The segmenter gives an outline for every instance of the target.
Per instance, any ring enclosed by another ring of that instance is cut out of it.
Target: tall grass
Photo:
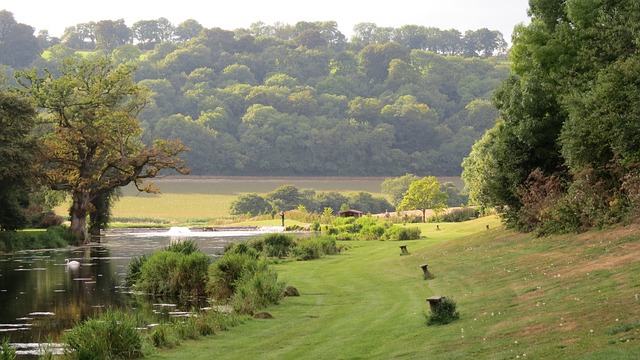
[[[120,311],[110,311],[97,318],[92,318],[74,327],[64,336],[65,342],[64,354],[67,359],[134,359],[143,357],[143,337],[137,329],[139,327],[134,318]]]

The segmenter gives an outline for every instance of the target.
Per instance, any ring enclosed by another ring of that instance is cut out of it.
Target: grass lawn
[[[636,359],[640,358],[640,230],[634,227],[576,235],[536,239],[530,236],[501,230],[497,219],[490,217],[459,224],[442,223],[438,232],[433,224],[421,224],[425,238],[416,241],[396,242],[342,242],[348,248],[339,255],[306,262],[290,261],[275,265],[280,277],[300,291],[301,297],[285,298],[279,305],[266,309],[275,319],[249,321],[240,326],[208,338],[184,343],[176,349],[162,351],[150,357],[154,359],[406,359]],[[462,317],[449,325],[427,327],[423,315],[429,308],[425,299],[433,295],[452,297]],[[424,280],[420,265],[427,263],[434,279]],[[406,245],[411,255],[400,256],[399,245]]]

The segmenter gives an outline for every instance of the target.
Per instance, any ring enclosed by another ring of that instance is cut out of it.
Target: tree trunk
[[[426,223],[426,209],[422,209],[422,217],[423,223]]]
[[[85,245],[89,240],[86,225],[86,218],[87,218],[90,201],[90,194],[83,192],[74,192],[72,196],[71,217],[71,222],[70,231],[77,236],[80,243]]]

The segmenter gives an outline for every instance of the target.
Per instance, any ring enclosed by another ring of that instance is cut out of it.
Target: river
[[[133,258],[162,249],[175,241],[192,238],[201,250],[210,255],[213,260],[222,253],[225,245],[230,242],[239,242],[268,232],[281,231],[280,227],[256,229],[252,231],[191,231],[185,227],[160,230],[147,229],[108,231],[96,242],[82,247],[18,252],[11,254],[0,254],[0,339],[8,339],[13,346],[19,349],[19,356],[36,353],[40,343],[60,343],[62,333],[77,323],[107,309],[125,308],[132,299],[131,291],[123,286],[128,264]],[[79,262],[79,266],[70,266],[66,260]]]

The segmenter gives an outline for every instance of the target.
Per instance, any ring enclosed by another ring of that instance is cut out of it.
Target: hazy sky
[[[444,30],[453,28],[462,32],[486,27],[492,30],[499,30],[510,44],[513,27],[520,23],[527,23],[528,0],[394,0],[390,1],[360,0],[322,0],[318,1],[282,0],[241,0],[219,1],[195,0],[117,0],[97,1],[75,0],[2,0],[0,8],[12,12],[17,22],[33,26],[37,31],[47,29],[51,36],[61,36],[65,27],[91,21],[124,19],[128,27],[140,20],[152,20],[164,17],[176,25],[187,19],[194,19],[207,28],[218,27],[229,30],[249,27],[253,22],[261,21],[269,25],[279,22],[293,25],[299,21],[336,21],[341,32],[350,38],[354,24],[371,21],[381,27],[398,27],[404,25],[434,26]]]

